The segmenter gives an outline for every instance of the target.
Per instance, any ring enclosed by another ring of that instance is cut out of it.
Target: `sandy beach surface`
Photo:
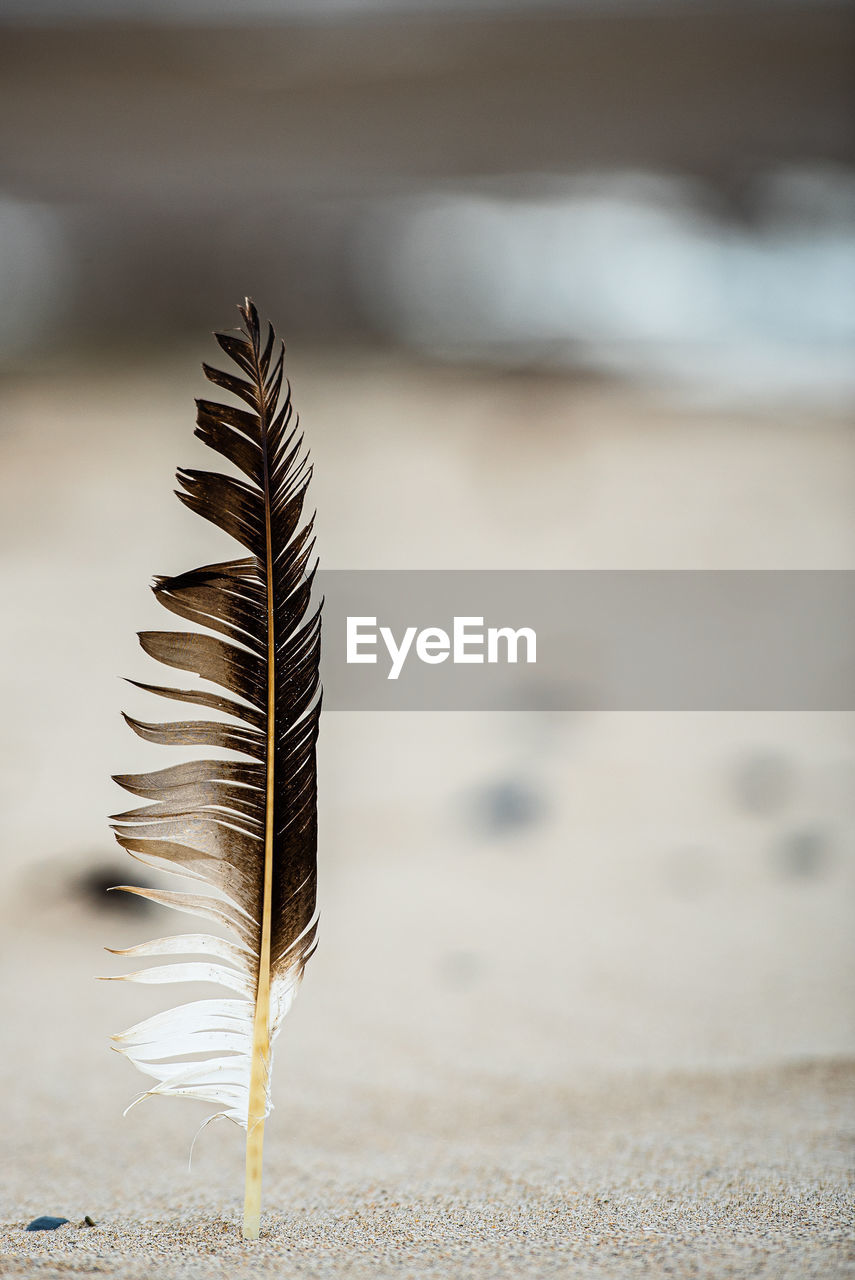
[[[243,1132],[223,1121],[200,1132],[189,1172],[189,1145],[208,1112],[202,1105],[151,1098],[121,1118],[143,1079],[108,1049],[110,1034],[200,989],[150,990],[94,981],[123,967],[104,951],[182,928],[179,917],[123,910],[97,886],[132,875],[110,841],[104,815],[124,806],[110,773],[160,766],[166,753],[133,740],[117,713],[152,709],[115,677],[154,678],[133,633],[164,622],[144,589],[153,572],[174,572],[229,551],[171,497],[173,466],[203,460],[191,438],[196,352],[169,366],[9,377],[0,390],[4,712],[0,748],[4,883],[0,909],[2,1157],[0,1161],[0,1275],[12,1277],[497,1277],[744,1277],[792,1280],[855,1276],[852,1155],[855,1132],[855,860],[853,716],[844,713],[529,715],[327,714],[320,742],[321,943],[277,1045],[260,1242],[242,1242]],[[568,380],[501,378],[297,352],[292,373],[314,449],[324,563],[329,567],[848,567],[855,547],[852,427],[837,418],[734,417]],[[56,1232],[26,1233],[27,1222],[44,1213],[71,1219]]]
[[[7,1017],[18,1030],[3,1063],[5,1109],[0,1274],[12,1277],[85,1275],[194,1278],[243,1276],[578,1276],[829,1277],[855,1274],[852,1232],[852,1142],[855,1069],[845,1059],[714,1070],[579,1066],[560,1010],[551,1038],[562,1042],[564,1061],[546,1062],[537,1040],[547,1035],[543,1002],[527,1018],[516,994],[503,1031],[487,1024],[502,1017],[502,998],[487,978],[468,991],[444,985],[444,997],[401,1016],[393,981],[381,971],[372,994],[361,978],[345,998],[331,989],[350,966],[331,941],[281,1040],[276,1066],[277,1108],[268,1126],[263,1236],[251,1246],[240,1239],[243,1132],[224,1122],[202,1131],[188,1172],[187,1149],[205,1108],[151,1099],[122,1119],[121,1110],[138,1088],[133,1071],[107,1054],[104,1042],[116,1001],[91,995],[93,957],[75,938],[66,921],[54,921],[54,967],[31,958],[4,977]],[[72,1219],[56,1232],[26,1233],[29,1217],[47,1212]]]
[[[268,1125],[263,1237],[251,1246],[240,1239],[243,1132],[223,1121],[200,1133],[189,1172],[186,1154],[205,1107],[153,1099],[120,1116],[139,1086],[134,1072],[106,1051],[105,1036],[128,1012],[125,989],[98,987],[90,977],[99,962],[84,910],[48,909],[51,944],[14,962],[6,931],[5,1022],[17,1030],[4,1052],[1,1274],[16,1277],[82,1275],[137,1277],[316,1276],[590,1276],[829,1277],[855,1274],[852,1232],[852,1146],[855,1076],[851,1058],[706,1069],[621,1063],[617,1044],[608,1050],[603,1027],[588,1026],[586,1049],[607,1066],[586,1064],[579,1005],[594,1020],[598,1001],[562,992],[554,980],[531,1001],[493,972],[502,962],[478,949],[484,972],[463,982],[432,942],[429,922],[407,911],[411,929],[420,931],[398,973],[354,955],[359,929],[346,925],[347,904],[338,901],[325,920],[328,943],[278,1044],[276,1109]],[[40,1212],[70,1217],[70,1225],[37,1235],[22,1228]],[[632,1038],[639,1059],[644,1035],[635,1026]],[[367,906],[356,892],[347,901]]]

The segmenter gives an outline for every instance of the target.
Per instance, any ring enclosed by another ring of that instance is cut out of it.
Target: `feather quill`
[[[214,335],[239,372],[224,372],[203,364],[207,379],[242,402],[242,408],[198,399],[196,435],[246,477],[179,469],[180,498],[188,507],[232,535],[250,553],[245,557],[154,580],[153,591],[164,608],[207,631],[143,632],[139,638],[145,652],[169,667],[193,673],[220,691],[137,684],[150,693],[225,714],[227,720],[192,719],[162,725],[124,718],[137,735],[154,743],[226,748],[238,756],[181,763],[148,774],[115,776],[119,786],[150,803],[115,816],[112,826],[119,844],[144,864],[187,878],[209,892],[181,892],[123,885],[118,888],[221,926],[232,940],[201,933],[165,937],[114,953],[134,958],[194,956],[198,958],[137,969],[121,979],[142,983],[214,982],[229,995],[195,1001],[153,1016],[113,1038],[114,1047],[155,1082],[143,1095],[181,1096],[208,1101],[247,1130],[244,1237],[255,1240],[259,1233],[264,1118],[269,1114],[272,1046],[316,944],[317,820],[316,748],[321,700],[319,671],[321,608],[313,604],[313,520],[302,514],[311,471],[283,373],[284,348],[270,325],[263,341],[257,310],[249,298],[239,309],[244,326],[238,333]]]

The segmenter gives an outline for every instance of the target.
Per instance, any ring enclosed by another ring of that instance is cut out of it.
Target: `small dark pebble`
[[[50,1216],[40,1216],[31,1221],[26,1228],[27,1231],[37,1231],[54,1230],[70,1221],[67,1218]]]
[[[98,1224],[91,1217],[88,1213],[84,1218],[83,1225],[90,1227],[94,1227]]]

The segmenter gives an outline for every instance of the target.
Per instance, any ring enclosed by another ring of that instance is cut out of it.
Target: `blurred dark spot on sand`
[[[69,1219],[61,1217],[47,1216],[39,1216],[29,1223],[25,1230],[30,1231],[37,1231],[54,1230],[63,1225],[68,1223]]]
[[[127,867],[113,863],[104,862],[95,864],[80,871],[74,878],[73,889],[76,896],[91,906],[104,911],[126,916],[147,914],[154,909],[152,903],[138,895],[125,892],[110,892],[117,886],[130,881],[141,887],[153,887],[134,870],[129,877]]]
[[[776,868],[781,875],[797,878],[814,878],[827,872],[831,854],[831,843],[829,833],[820,826],[807,826],[786,833],[778,841],[774,849],[774,857]]]
[[[742,758],[733,770],[731,786],[735,805],[745,812],[758,817],[769,817],[781,811],[792,795],[795,783],[795,774],[791,762],[781,753],[770,751],[756,751]]]
[[[507,778],[484,786],[475,790],[470,797],[467,807],[471,822],[483,835],[502,837],[513,835],[540,824],[546,816],[547,804],[541,792],[522,779]]]

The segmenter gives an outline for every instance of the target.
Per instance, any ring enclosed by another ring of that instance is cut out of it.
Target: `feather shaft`
[[[270,959],[272,924],[272,870],[274,819],[276,696],[276,652],[274,616],[274,568],[271,521],[270,480],[266,411],[263,401],[263,376],[255,365],[262,397],[261,416],[265,514],[267,633],[267,757],[264,874],[258,981],[255,1006],[247,1126],[243,1236],[249,1240],[259,1239],[260,1227],[264,1126],[270,1066]]]

